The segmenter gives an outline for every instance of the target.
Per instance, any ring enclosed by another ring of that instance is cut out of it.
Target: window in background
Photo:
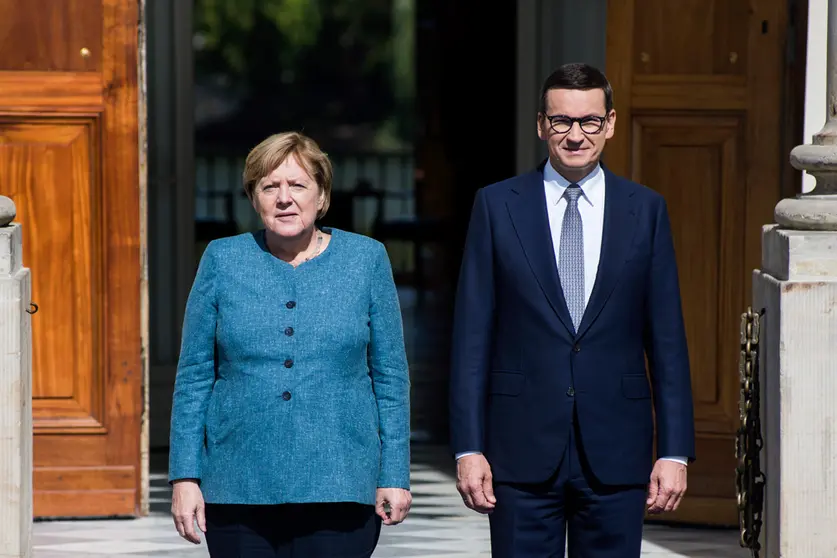
[[[195,0],[194,45],[195,53],[196,191],[195,210],[198,257],[209,240],[258,228],[260,224],[241,188],[242,161],[251,148],[272,133],[296,129],[314,138],[331,157],[335,167],[335,208],[333,224],[375,237],[374,221],[408,221],[415,218],[413,144],[415,124],[414,0],[332,0],[325,2],[306,0]],[[396,272],[412,267],[412,246],[388,243]],[[356,196],[353,202],[344,195],[360,185],[382,194],[380,205],[374,196]]]

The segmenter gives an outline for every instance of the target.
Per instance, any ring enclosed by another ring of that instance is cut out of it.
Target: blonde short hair
[[[323,206],[318,213],[317,219],[321,219],[326,213],[330,204],[333,176],[333,168],[327,154],[323,152],[314,140],[298,132],[285,132],[272,135],[253,148],[246,158],[242,177],[244,190],[249,199],[253,200],[255,188],[258,182],[271,173],[292,155],[317,184],[324,197]]]

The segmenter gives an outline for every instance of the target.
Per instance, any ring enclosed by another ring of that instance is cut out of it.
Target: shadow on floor
[[[738,544],[739,534],[737,529],[695,526],[686,526],[674,524],[655,523],[645,525],[643,540],[643,552],[656,552],[660,555],[674,555],[679,557],[698,558],[750,558],[750,552]]]

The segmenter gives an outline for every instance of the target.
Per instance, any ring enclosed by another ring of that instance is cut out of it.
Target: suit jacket
[[[321,255],[295,268],[271,255],[265,246],[263,231],[212,241],[204,252],[187,305],[171,417],[170,479],[199,478],[205,499],[211,503],[265,504],[348,501],[373,504],[377,487],[409,488],[409,381],[398,298],[387,253],[381,242],[333,228],[331,241]]]
[[[654,191],[605,170],[606,193],[602,250],[596,281],[577,334],[574,330],[560,282],[548,224],[542,165],[536,170],[484,188],[476,193],[463,256],[455,308],[450,392],[451,442],[453,452],[482,451],[489,461],[496,482],[543,482],[557,470],[567,443],[574,411],[577,415],[582,442],[592,471],[601,483],[618,485],[647,483],[653,463],[652,407],[656,414],[658,455],[679,455],[695,459],[693,410],[688,357],[673,244],[665,200]],[[646,370],[646,354],[650,367],[650,385]]]

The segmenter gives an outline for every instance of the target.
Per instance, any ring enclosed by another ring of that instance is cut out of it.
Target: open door
[[[138,0],[0,0],[0,193],[14,199],[23,228],[24,262],[32,271],[32,299],[40,308],[33,318],[34,512],[37,517],[75,517],[133,515],[140,513],[142,380],[140,301],[141,267],[137,78]]]
[[[752,270],[760,265],[762,224],[772,222],[773,208],[782,196],[783,180],[788,178],[783,123],[787,99],[784,94],[789,1],[781,0],[609,0],[607,19],[607,74],[613,85],[618,129],[603,158],[613,171],[660,191],[667,201],[674,235],[690,355],[697,438],[697,461],[689,467],[689,491],[679,511],[662,519],[709,524],[738,525],[735,479],[735,433],[739,423],[739,319],[749,302]]]

